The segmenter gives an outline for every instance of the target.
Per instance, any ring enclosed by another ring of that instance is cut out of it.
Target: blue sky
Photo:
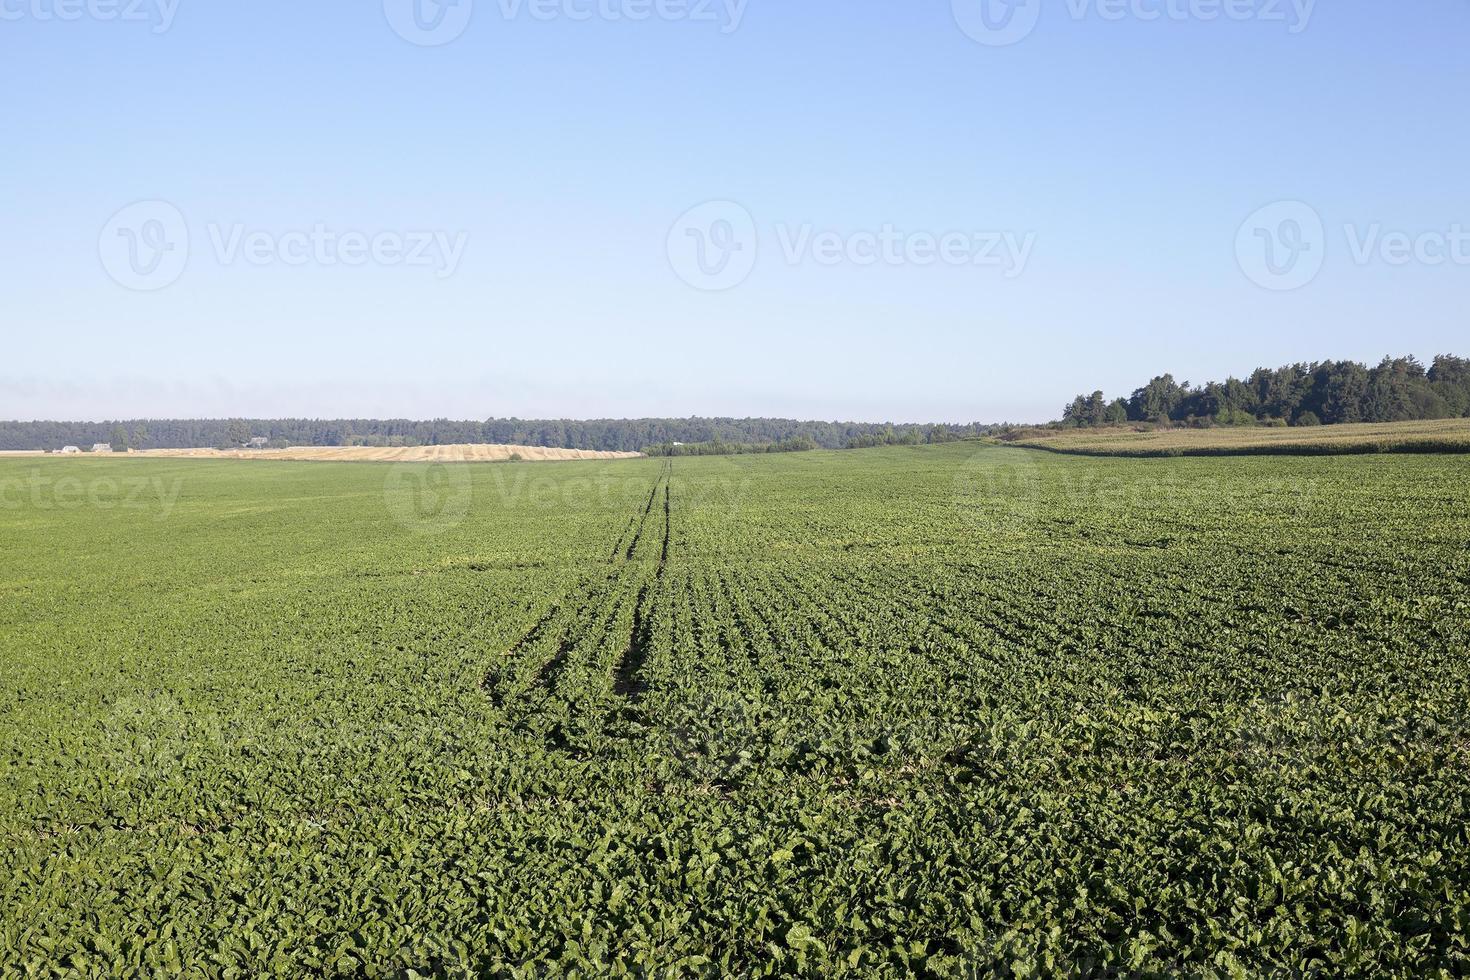
[[[1452,243],[1470,224],[1470,127],[1465,126],[1470,3],[1440,0],[1401,5],[1263,0],[1041,0],[979,20],[978,0],[879,2],[712,0],[462,0],[456,9],[418,8],[430,45],[412,44],[414,0],[314,4],[177,0],[0,0],[1,270],[0,417],[275,416],[553,417],[763,415],[874,420],[1043,420],[1079,390],[1125,393],[1159,371],[1198,381],[1296,360],[1470,351],[1464,321],[1470,262]],[[1303,262],[1264,266],[1246,250],[1303,241]],[[1039,18],[1014,44],[982,25],[1022,27]],[[899,243],[870,261],[882,235]]]

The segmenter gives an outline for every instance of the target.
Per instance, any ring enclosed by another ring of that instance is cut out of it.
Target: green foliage
[[[1106,407],[1103,392],[1077,398],[1063,410],[1063,423],[1087,427],[1125,422],[1185,422],[1207,420],[1235,426],[1254,419],[1269,424],[1276,419],[1314,418],[1321,424],[1412,421],[1470,417],[1470,360],[1440,354],[1427,371],[1414,357],[1386,358],[1374,369],[1354,362],[1301,363],[1274,369],[1257,369],[1247,381],[1231,378],[1222,383],[1212,382],[1200,388],[1178,384],[1170,374],[1155,378],[1125,401],[1120,399]],[[1126,417],[1121,418],[1113,405],[1125,405]]]
[[[1217,424],[1227,426],[1253,426],[1259,424],[1271,425],[1273,420],[1261,422],[1243,409],[1225,406],[1214,420]]]
[[[648,977],[1457,977],[1470,973],[1470,550],[1470,465],[1463,456],[1118,460],[952,445],[842,453],[436,468],[193,460],[41,460],[49,479],[183,482],[175,504],[157,512],[32,496],[33,460],[0,460],[0,975]],[[431,474],[467,489],[470,506],[436,534],[395,519],[384,490]]]
[[[249,443],[252,436],[252,430],[250,424],[243,420],[236,419],[230,422],[227,429],[225,443],[233,447],[242,447]]]
[[[731,443],[718,440],[708,442],[692,443],[669,442],[643,448],[642,453],[652,457],[674,457],[717,456],[814,451],[820,448],[816,442],[806,437],[795,437],[781,441],[761,444]]]
[[[936,445],[960,440],[973,435],[987,434],[1001,427],[968,427],[935,425],[921,426],[900,426],[884,425],[858,436],[850,437],[843,448],[852,449],[875,448],[881,446],[916,445]]]

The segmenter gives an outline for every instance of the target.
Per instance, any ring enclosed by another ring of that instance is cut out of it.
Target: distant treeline
[[[1386,358],[1375,368],[1351,361],[1300,363],[1275,369],[1258,368],[1245,380],[1232,378],[1198,387],[1177,383],[1171,374],[1158,376],[1126,398],[1107,399],[1102,391],[1078,397],[1064,409],[1062,425],[1086,427],[1135,422],[1237,425],[1314,425],[1365,422],[1388,422],[1470,417],[1470,360],[1442,354],[1427,368],[1414,357]]]
[[[809,437],[802,436],[773,443],[757,444],[716,441],[696,443],[668,442],[642,449],[646,455],[660,457],[710,456],[797,452],[817,450],[821,447]]]
[[[585,421],[498,419],[475,421],[256,419],[188,420],[118,420],[99,422],[0,422],[0,450],[34,450],[108,443],[119,449],[240,447],[255,439],[266,439],[272,446],[408,446],[456,444],[504,444],[607,451],[640,451],[677,442],[691,445],[744,445],[761,452],[775,446],[834,449],[901,442],[937,442],[988,434],[992,427],[980,425],[905,425],[765,419],[693,418]]]
[[[919,445],[944,443],[991,433],[1001,428],[988,426],[884,426],[850,438],[840,448],[848,449],[869,448],[888,445]],[[668,442],[643,448],[645,455],[662,457],[728,455],[798,452],[840,447],[824,446],[809,436],[802,435],[769,443],[735,443],[718,440],[696,443]]]

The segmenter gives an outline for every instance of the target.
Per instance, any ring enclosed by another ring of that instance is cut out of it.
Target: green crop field
[[[1037,429],[1019,431],[1011,438],[1016,444],[1059,452],[1085,455],[1133,457],[1267,455],[1347,455],[1381,453],[1470,453],[1470,419],[1444,419],[1400,422],[1345,424],[1272,428],[1264,426],[1195,428],[1164,428],[1141,431],[1129,426],[1106,426],[1098,428]]]
[[[1455,977],[1470,975],[1470,456],[1097,459],[974,444],[760,457],[447,466],[116,459],[0,459],[0,976],[272,976]]]

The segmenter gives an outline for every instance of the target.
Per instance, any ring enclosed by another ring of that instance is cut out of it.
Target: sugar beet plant
[[[792,456],[470,466],[450,480],[455,507],[385,504],[385,470],[362,465],[136,460],[45,461],[45,479],[154,480],[179,489],[166,510],[106,507],[106,494],[32,492],[34,462],[0,461],[0,482],[12,480],[0,523],[0,975],[651,977],[1452,977],[1470,974],[1470,601],[1470,464],[1464,457],[1104,460],[955,445]]]

